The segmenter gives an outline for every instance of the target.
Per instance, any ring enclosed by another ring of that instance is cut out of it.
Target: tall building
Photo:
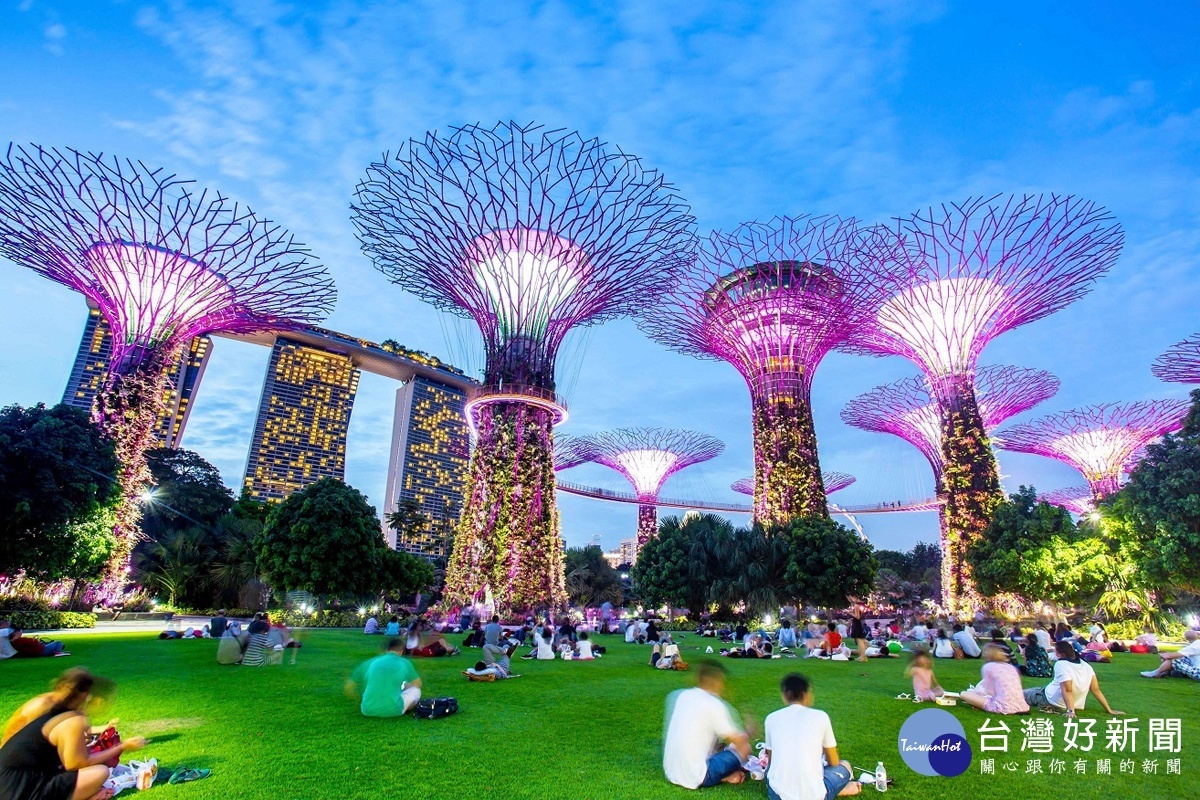
[[[622,559],[619,563],[632,565],[636,562],[639,549],[637,537],[620,541],[619,552]]]
[[[384,523],[384,535],[393,547],[428,558],[444,557],[455,524],[462,508],[469,454],[468,431],[464,415],[465,392],[461,389],[415,375],[397,391],[397,395],[384,508],[385,516],[396,510],[401,502],[414,499],[429,522],[419,531],[408,531],[399,535]]]
[[[165,407],[155,426],[155,435],[161,447],[179,448],[190,412],[193,396],[202,378],[213,343],[208,336],[193,338],[169,373]],[[98,309],[89,309],[89,316],[63,398],[65,404],[91,411],[97,393],[105,381],[112,348],[111,330]]]
[[[278,336],[274,341],[262,393],[244,479],[244,487],[250,497],[259,501],[280,500],[324,477],[344,478],[347,432],[360,375],[351,357]]]

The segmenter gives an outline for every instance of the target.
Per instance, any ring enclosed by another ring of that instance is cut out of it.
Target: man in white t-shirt
[[[1190,678],[1200,680],[1200,633],[1195,630],[1189,630],[1184,633],[1185,641],[1185,646],[1176,652],[1160,652],[1161,664],[1156,670],[1147,671],[1140,673],[1145,677],[1164,677],[1172,674]]]
[[[1100,688],[1094,670],[1088,662],[1081,660],[1069,641],[1061,641],[1055,644],[1057,658],[1051,683],[1044,687],[1034,687],[1024,691],[1025,700],[1030,706],[1048,710],[1065,710],[1068,716],[1074,716],[1076,711],[1083,710],[1089,693],[1095,697],[1107,713],[1114,715],[1125,714],[1111,708]]]
[[[813,696],[808,679],[794,673],[783,677],[781,691],[786,707],[767,716],[765,723],[765,742],[768,755],[767,787],[769,800],[831,800],[837,796],[859,794],[862,785],[852,779],[852,768],[849,762],[840,759],[829,716],[825,712],[811,708]],[[822,754],[829,765],[822,764]]]
[[[725,684],[725,671],[721,666],[710,662],[701,662],[697,669],[697,687],[674,692],[668,697],[663,759],[664,773],[670,782],[688,789],[711,787],[721,783],[741,783],[745,777],[742,767],[750,752],[748,736],[734,720],[729,707],[721,698]],[[719,749],[723,743],[729,743],[732,747]]]
[[[955,644],[963,653],[966,658],[979,658],[981,654],[981,649],[973,635],[966,630],[962,624],[955,624],[952,638]]]
[[[1039,644],[1049,655],[1054,653],[1054,646],[1053,641],[1049,633],[1046,629],[1044,624],[1040,623],[1034,631],[1034,634]]]
[[[908,633],[909,637],[914,641],[920,643],[928,644],[929,633],[928,629],[922,621],[918,620],[917,622]]]

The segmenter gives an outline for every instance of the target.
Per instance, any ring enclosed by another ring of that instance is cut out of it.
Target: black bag
[[[439,719],[457,713],[459,709],[457,698],[449,697],[440,697],[420,700],[415,708],[414,715],[417,719]]]

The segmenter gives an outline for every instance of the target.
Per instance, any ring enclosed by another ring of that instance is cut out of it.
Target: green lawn
[[[162,765],[211,768],[213,777],[193,784],[155,787],[154,792],[186,798],[555,798],[666,798],[692,795],[666,783],[660,770],[662,709],[667,693],[691,683],[693,673],[655,671],[644,665],[650,650],[608,637],[609,656],[594,662],[516,662],[522,678],[490,684],[469,683],[458,673],[477,659],[471,651],[450,659],[416,660],[427,694],[456,695],[463,709],[457,716],[437,721],[365,719],[342,691],[345,678],[359,662],[377,653],[383,639],[348,631],[315,631],[300,634],[306,643],[296,664],[256,669],[218,666],[212,641],[159,641],[150,634],[81,634],[67,638],[73,658],[0,661],[0,711],[5,717],[65,667],[80,664],[117,680],[120,691],[111,710],[125,735],[145,734],[153,741],[141,755],[157,757]],[[1136,673],[1158,663],[1155,656],[1118,655],[1116,663],[1096,668],[1112,706],[1139,718],[1137,775],[1095,776],[1095,757],[1111,756],[1117,774],[1119,757],[1106,752],[1103,734],[1097,738],[1086,776],[1025,775],[1018,718],[1010,718],[1012,757],[1021,762],[1021,774],[1004,773],[997,758],[997,776],[980,775],[977,729],[985,715],[960,706],[950,710],[963,721],[977,758],[966,775],[952,779],[922,777],[903,767],[895,744],[901,722],[918,707],[893,697],[909,689],[902,658],[863,664],[784,659],[767,662],[723,660],[730,672],[730,700],[745,714],[758,720],[779,706],[778,679],[796,669],[814,680],[818,706],[830,713],[843,757],[866,769],[883,759],[895,781],[893,797],[982,798],[1133,796],[1141,799],[1200,796],[1200,714],[1196,702],[1200,684],[1182,679],[1144,680]],[[1160,775],[1140,775],[1150,715],[1183,719],[1182,776],[1166,774],[1166,755],[1158,752]],[[960,689],[978,677],[978,661],[937,663],[939,679],[948,689]],[[705,790],[704,797],[765,797],[761,783]],[[1053,756],[1073,761],[1056,731],[1055,754],[1042,757],[1046,771]],[[682,648],[689,661],[702,657],[690,636]],[[1085,717],[1103,718],[1090,700]]]

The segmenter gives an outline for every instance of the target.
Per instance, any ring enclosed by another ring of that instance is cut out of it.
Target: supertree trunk
[[[449,605],[473,603],[490,589],[498,608],[506,614],[564,605],[566,598],[558,509],[555,500],[555,475],[553,465],[552,419],[549,411],[517,403],[499,403],[478,409],[478,438],[471,457],[468,494],[447,571],[445,597]]]
[[[123,369],[114,363],[104,386],[98,391],[93,410],[93,417],[98,426],[113,440],[120,468],[117,480],[121,490],[121,497],[117,512],[116,536],[117,544],[106,571],[105,584],[119,590],[126,582],[133,548],[141,537],[141,496],[151,480],[145,452],[155,445],[154,428],[165,407],[169,366],[180,357],[181,346],[167,346],[151,351],[136,365]]]
[[[765,526],[787,523],[795,517],[828,517],[827,503],[820,468],[811,406],[807,398],[788,396],[754,397],[752,415],[755,467],[754,520]]]
[[[638,506],[638,532],[637,537],[639,549],[650,539],[657,535],[658,528],[657,517],[657,509],[655,505],[643,504]]]
[[[997,464],[988,439],[973,389],[968,385],[960,385],[949,400],[940,404],[943,461],[942,488],[944,503],[941,510],[943,603],[949,610],[958,611],[977,606],[978,599],[966,554],[971,544],[982,538],[997,506],[1002,499]]]

